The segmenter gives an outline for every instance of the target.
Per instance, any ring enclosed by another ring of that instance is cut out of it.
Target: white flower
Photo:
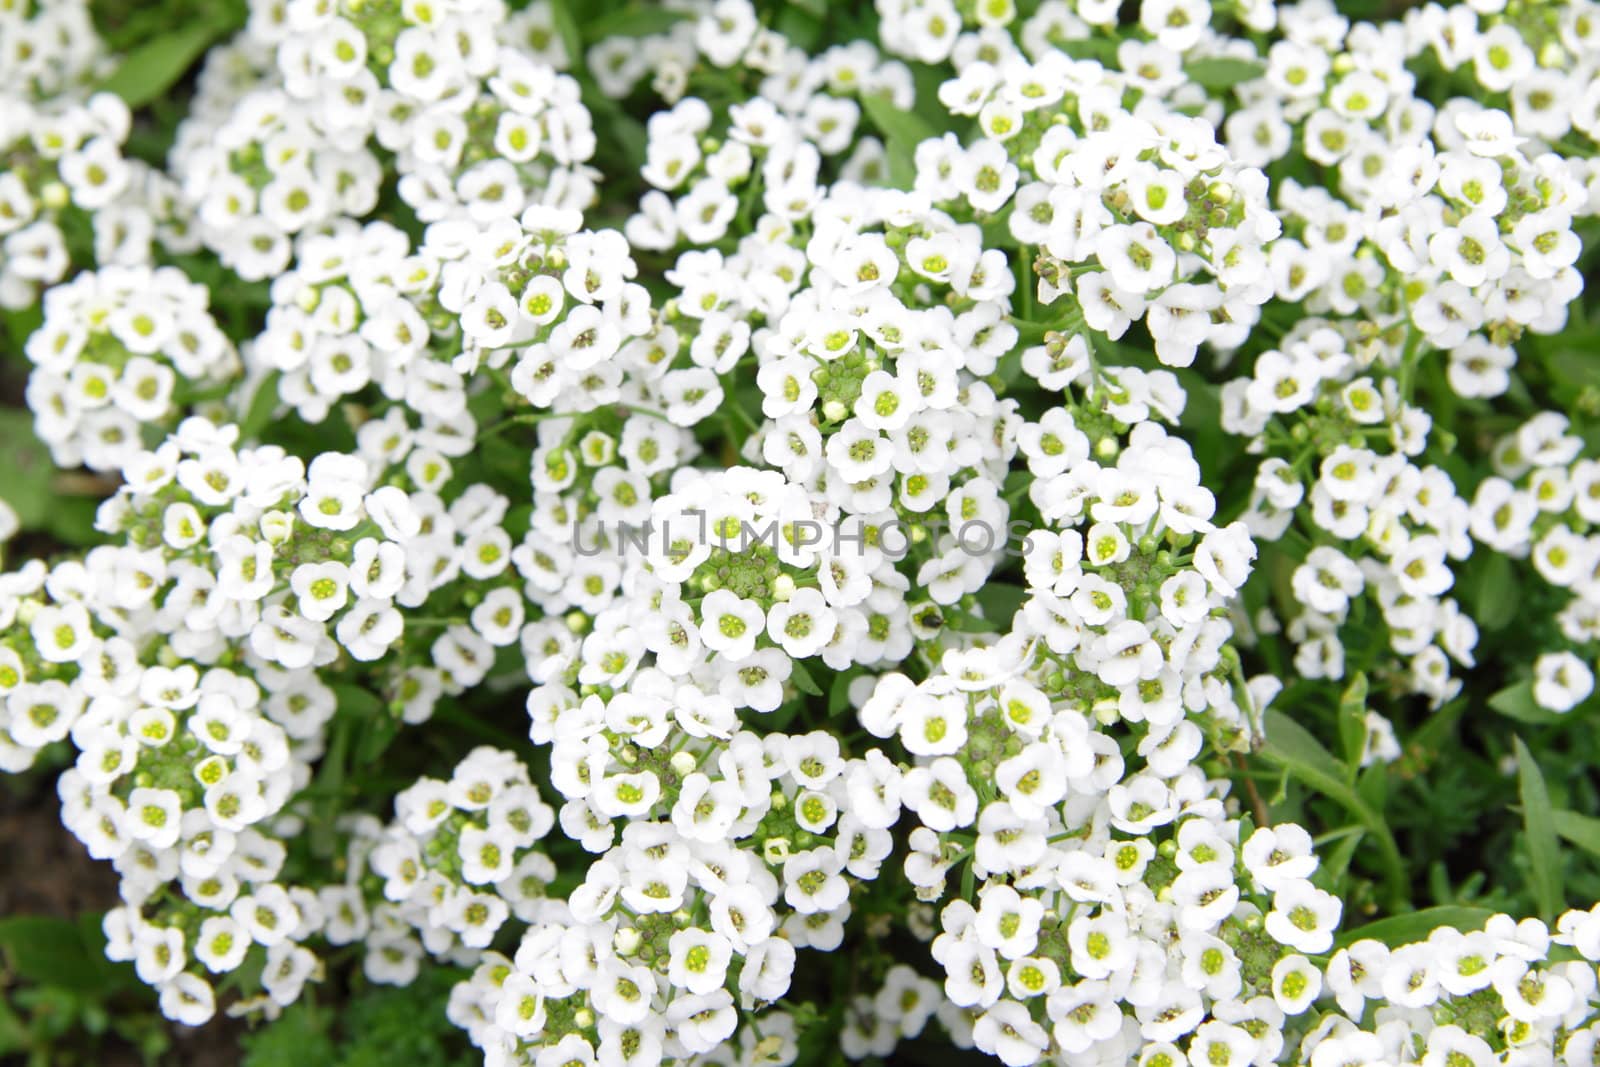
[[[1533,697],[1540,707],[1559,713],[1567,712],[1588,698],[1594,688],[1594,675],[1589,666],[1572,652],[1564,651],[1540,654],[1534,665]]]
[[[815,655],[833,639],[836,623],[835,613],[817,589],[803,588],[795,592],[788,600],[775,604],[767,613],[766,630],[769,637],[795,659],[803,659]]]
[[[1050,1037],[1048,1031],[1031,1017],[1026,1007],[1014,1001],[1005,1000],[996,1004],[978,1018],[974,1025],[973,1036],[978,1047],[994,1055],[1009,1067],[1026,1067],[1039,1061],[1050,1047]]]
[[[1309,878],[1318,866],[1310,835],[1301,827],[1291,822],[1272,827],[1257,828],[1242,847],[1241,856],[1245,867],[1263,890],[1273,892]]]
[[[754,651],[756,638],[763,633],[767,620],[759,605],[724,589],[718,589],[706,595],[700,606],[701,621],[700,636],[706,647],[731,659],[746,659]]]
[[[733,950],[731,943],[721,935],[694,928],[676,931],[668,941],[669,958],[667,976],[672,985],[696,995],[709,994],[723,985]]]
[[[127,831],[130,836],[157,849],[169,848],[177,842],[181,830],[182,806],[180,796],[174,790],[140,787],[133,790],[128,796],[127,809],[128,814]]]
[[[302,564],[290,575],[290,586],[297,598],[300,613],[307,618],[317,621],[326,621],[342,608],[348,600],[349,572],[343,564],[331,561],[319,564]]]
[[[1274,892],[1272,909],[1266,917],[1265,926],[1267,933],[1280,943],[1308,954],[1319,954],[1327,951],[1333,943],[1333,932],[1342,914],[1342,901],[1304,881],[1289,882]]]
[[[1303,956],[1291,955],[1283,958],[1274,965],[1271,976],[1273,999],[1287,1015],[1296,1015],[1305,1011],[1320,993],[1322,985],[1322,972]]]

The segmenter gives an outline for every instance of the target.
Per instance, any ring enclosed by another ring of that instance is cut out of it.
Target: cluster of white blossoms
[[[172,162],[196,211],[200,237],[221,260],[247,279],[275,277],[290,265],[293,236],[343,218],[361,218],[376,208],[385,171],[378,153],[392,154],[400,196],[422,222],[461,217],[481,222],[515,218],[531,203],[581,207],[594,197],[593,177],[585,166],[596,141],[575,80],[500,42],[510,25],[499,0],[445,6],[405,3],[278,4],[259,0],[251,4],[250,37],[272,57],[257,82],[242,87],[219,75],[205,85],[227,104],[199,109],[179,131]]]
[[[1452,663],[1472,667],[1479,628],[1449,594],[1455,582],[1454,568],[1473,551],[1468,503],[1458,496],[1450,475],[1437,464],[1417,462],[1427,448],[1433,423],[1425,410],[1407,400],[1416,364],[1389,365],[1377,354],[1384,342],[1345,321],[1308,318],[1296,324],[1279,346],[1260,355],[1251,376],[1232,379],[1223,389],[1223,426],[1253,439],[1251,449],[1269,454],[1259,465],[1244,520],[1255,536],[1292,544],[1300,560],[1291,578],[1299,610],[1286,629],[1296,646],[1295,669],[1302,678],[1343,679],[1346,655],[1340,628],[1358,625],[1375,598],[1393,652],[1398,684],[1438,706],[1457,695],[1463,682],[1452,674]]]
[[[50,447],[54,463],[65,468],[84,466],[97,471],[117,471],[144,451],[146,427],[162,435],[185,413],[215,409],[241,366],[233,345],[209,314],[209,290],[174,268],[137,265],[82,273],[45,293],[43,325],[29,338],[25,351],[35,368],[27,385],[27,400],[35,415],[35,434]]]
[[[373,834],[358,827],[351,850],[362,859],[351,867],[347,893],[355,928],[345,942],[361,940],[365,947],[365,974],[374,981],[404,985],[416,977],[423,951],[440,958],[473,964],[509,917],[532,923],[543,913],[544,889],[557,873],[549,857],[534,847],[554,826],[554,815],[515,754],[481,747],[468,755],[447,780],[425,778],[395,796],[396,821]],[[360,878],[369,871],[382,880],[380,899],[369,906],[361,894]]]
[[[555,753],[573,745],[586,752],[557,764],[556,787],[570,799],[560,814],[563,829],[599,857],[566,902],[547,903],[529,925],[513,955],[460,988],[450,1007],[493,1064],[551,1055],[608,1058],[627,1048],[653,1062],[712,1052],[733,1038],[743,1015],[751,1018],[743,1039],[766,1047],[771,1016],[753,1014],[787,993],[799,948],[837,949],[843,940],[853,884],[875,878],[891,849],[898,771],[886,760],[846,759],[832,734],[732,733],[732,708],[725,700],[721,725],[696,721],[688,708],[667,719],[668,691],[650,693],[645,675],[633,688],[606,701],[595,695],[554,708]],[[551,693],[540,701],[547,710],[562,698]]]
[[[98,85],[108,68],[81,3],[0,3],[0,305],[26,312],[27,404],[56,464],[122,480],[98,511],[99,547],[0,574],[0,769],[58,768],[64,825],[122,876],[108,940],[179,1022],[283,1010],[352,950],[370,982],[409,985],[429,966],[461,969],[444,1011],[494,1067],[793,1064],[814,1028],[859,1060],[934,1030],[1016,1067],[1042,1062],[1145,1067],[1576,1067],[1596,1061],[1600,910],[1366,938],[1376,886],[1362,851],[1407,719],[1460,698],[1481,657],[1554,722],[1592,697],[1600,615],[1600,462],[1594,455],[1592,375],[1527,367],[1534,339],[1563,330],[1582,287],[1578,228],[1600,211],[1600,7],[1588,1],[1417,6],[1395,22],[1354,22],[1329,4],[1142,0],[1130,13],[1107,0],[877,0],[862,40],[831,41],[835,13],[721,0],[585,12],[540,0],[252,0],[247,24],[206,59],[163,172],[122,155],[134,117]],[[1349,780],[1269,750],[1278,796],[1257,793],[1274,721],[1315,737],[1319,706],[1352,675],[1364,733]],[[1553,620],[1507,651],[1480,645],[1469,566],[1528,585]],[[1359,824],[1313,838],[1332,781]],[[390,743],[421,754],[393,787],[375,769]],[[1407,893],[1402,857],[1384,854],[1383,907]],[[0,501],[0,544],[21,523]]]
[[[970,62],[940,88],[940,100],[953,114],[975,117],[982,136],[964,147],[952,133],[918,148],[917,190],[938,201],[960,198],[982,215],[996,215],[1009,206],[1009,233],[1025,248],[1038,247],[1039,299],[1081,319],[1112,342],[1121,339],[1135,320],[1147,326],[1157,358],[1166,366],[1189,367],[1201,343],[1227,350],[1243,342],[1273,290],[1265,246],[1282,228],[1267,202],[1267,181],[1261,170],[1242,165],[1217,143],[1212,123],[1183,113],[1162,97],[1174,84],[1135,64],[1124,73],[1050,50],[1031,63],[1018,54]],[[1122,100],[1129,89],[1140,92],[1140,105],[1128,110]]]
[[[49,568],[35,561],[8,577],[5,617],[6,750],[9,766],[27,766],[43,747],[72,735],[84,772],[108,788],[137,770],[142,744],[162,750],[186,728],[223,757],[233,757],[250,731],[257,704],[272,726],[294,740],[313,743],[334,712],[333,693],[307,671],[346,656],[362,661],[378,660],[401,636],[403,623],[394,603],[409,591],[404,549],[419,537],[420,520],[405,493],[391,486],[372,489],[368,464],[357,456],[324,453],[308,468],[278,447],[237,448],[237,430],[193,417],[157,449],[135,453],[122,470],[127,484],[100,508],[99,527],[118,541]],[[194,803],[255,805],[255,793],[270,789],[274,811],[299,784],[286,779],[232,774],[227,759],[213,760],[192,742],[169,750],[174,775],[195,776]],[[247,664],[268,692],[220,701],[215,715],[204,715],[200,668],[234,668]]]
[[[1494,449],[1495,473],[1479,483],[1471,503],[1469,531],[1474,540],[1484,548],[1530,564],[1540,580],[1570,595],[1554,617],[1565,646],[1540,654],[1533,664],[1532,696],[1538,706],[1554,713],[1567,713],[1588,698],[1594,690],[1595,643],[1600,639],[1600,542],[1593,531],[1600,520],[1600,462],[1580,457],[1585,442],[1573,434],[1566,415],[1543,411],[1500,440]]]
[[[8,85],[0,90],[0,253],[0,307],[19,310],[37,302],[41,290],[63,279],[74,257],[65,227],[92,227],[95,260],[108,263],[148,257],[148,247],[129,255],[139,245],[133,235],[118,230],[127,227],[127,212],[120,207],[138,185],[133,167],[122,157],[131,119],[127,106],[113,94],[67,95],[38,100]],[[150,242],[146,221],[144,243]]]
[[[8,106],[17,98],[39,98],[75,92],[98,76],[104,75],[111,61],[94,27],[88,0],[61,0],[48,4],[29,3],[13,0],[0,9],[0,92],[5,92]]]
[[[93,857],[111,862],[119,872],[121,905],[106,916],[110,956],[134,961],[140,978],[160,990],[163,1012],[194,1026],[217,1010],[211,976],[233,972],[257,944],[263,987],[279,1004],[292,1003],[316,961],[299,943],[318,929],[315,894],[279,882],[286,856],[283,815],[290,799],[310,781],[336,697],[313,673],[284,671],[217,632],[227,600],[207,567],[189,558],[208,530],[200,505],[222,531],[237,518],[174,486],[151,485],[128,518],[129,541],[48,568],[37,560],[6,576],[0,607],[0,764],[13,773],[27,768],[46,747],[69,739],[78,756],[58,780],[63,822]],[[207,488],[205,475],[228,474],[214,459],[225,444],[190,426],[188,440],[209,445],[210,467],[191,454],[148,455],[144,470],[154,484],[175,477]],[[295,477],[264,457],[251,488],[277,500]],[[207,594],[215,592],[216,611],[208,611]]]

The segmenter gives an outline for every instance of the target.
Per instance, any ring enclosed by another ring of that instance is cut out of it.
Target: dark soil
[[[35,916],[75,920],[88,915],[99,915],[118,903],[117,876],[110,864],[91,860],[80,844],[61,824],[53,774],[35,772],[0,780],[0,918]],[[167,1024],[172,1046],[159,1060],[160,1067],[234,1067],[240,1060],[239,1039],[245,1025],[221,1015],[200,1029]],[[144,1067],[140,1055],[131,1045],[111,1033],[98,1038],[83,1033],[81,1041],[61,1050],[72,1062],[107,1067]],[[10,1003],[16,977],[0,964],[0,1002]],[[147,1014],[155,1011],[154,996],[139,998],[128,1007]],[[0,1057],[4,1067],[25,1062],[22,1057]],[[116,1012],[121,1000],[108,1006]]]

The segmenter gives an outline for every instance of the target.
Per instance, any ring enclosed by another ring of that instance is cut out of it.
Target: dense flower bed
[[[31,430],[62,471],[86,468],[105,498],[75,537],[34,503],[0,507],[0,535],[26,530],[0,580],[0,768],[58,775],[63,825],[122,881],[103,931],[174,1021],[277,1016],[338,967],[393,985],[444,968],[457,984],[434,1005],[495,1065],[815,1062],[885,1056],[917,1037],[974,1047],[1007,1063],[1485,1067],[1596,1060],[1600,915],[1600,870],[1564,840],[1597,847],[1593,674],[1600,623],[1600,371],[1580,258],[1600,207],[1600,5],[1499,0],[1345,14],[1325,1],[878,0],[876,9],[731,0],[631,7],[489,0],[253,0],[243,28],[209,47],[168,128],[145,107],[181,75],[103,50],[80,0],[23,0],[0,9],[0,303],[26,363]]]

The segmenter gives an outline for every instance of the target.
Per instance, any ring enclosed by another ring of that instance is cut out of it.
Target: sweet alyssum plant
[[[1585,840],[1585,768],[1600,617],[1600,391],[1580,261],[1600,200],[1600,6],[1492,0],[1356,18],[1327,3],[878,0],[875,12],[726,0],[587,12],[544,0],[263,0],[206,55],[163,159],[130,150],[129,68],[99,48],[80,2],[23,3],[0,9],[0,299],[26,362],[33,429],[59,467],[94,471],[107,487],[85,547],[31,540],[0,580],[0,767],[58,775],[63,825],[121,877],[105,935],[178,1023],[277,1015],[337,969],[399,986],[437,968],[459,976],[441,1012],[498,1065],[814,1062],[889,1056],[903,1039],[972,1046],[1007,1063],[1484,1067],[1596,1061],[1600,909],[1563,911],[1600,880],[1565,876],[1554,833]],[[1475,881],[1400,849],[1401,790],[1462,782],[1452,744],[1522,813]],[[1513,730],[1567,738],[1536,757]]]

